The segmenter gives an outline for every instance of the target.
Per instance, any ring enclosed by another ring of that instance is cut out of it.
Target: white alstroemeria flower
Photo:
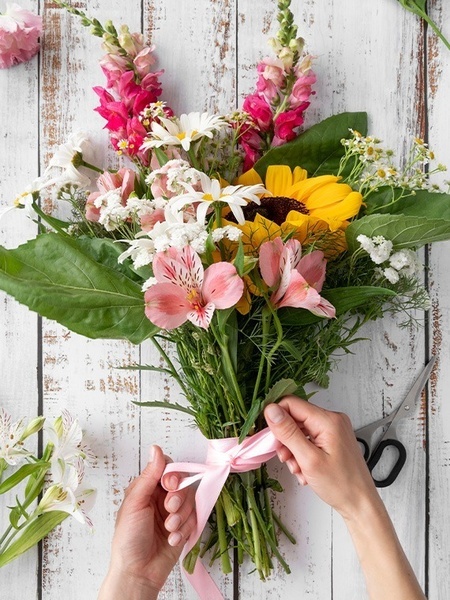
[[[26,427],[23,419],[13,423],[10,415],[2,408],[0,412],[0,459],[3,459],[8,464],[12,466],[16,465],[27,457],[31,455],[23,446],[24,434]]]
[[[219,180],[210,178],[204,173],[199,172],[200,176],[201,190],[197,191],[191,185],[185,185],[187,192],[170,200],[166,210],[166,214],[169,210],[175,213],[182,210],[186,205],[198,203],[197,210],[197,220],[204,223],[208,211],[215,202],[222,202],[228,204],[231,211],[239,224],[244,224],[245,218],[242,209],[250,201],[260,204],[259,195],[269,192],[260,184],[248,186],[241,185],[221,187]]]
[[[95,456],[89,446],[83,442],[83,433],[78,421],[67,410],[63,410],[61,416],[56,419],[52,427],[47,428],[46,432],[54,447],[51,459],[52,463],[52,472],[57,462],[61,461],[68,464],[73,464],[77,463],[79,458],[91,462],[95,461]]]
[[[186,151],[190,150],[191,143],[204,137],[213,138],[213,132],[229,127],[229,125],[222,116],[213,116],[206,113],[193,112],[188,114],[182,114],[179,118],[175,117],[170,119],[163,117],[159,118],[160,123],[152,122],[149,138],[144,142],[141,148],[146,149],[167,145],[172,146],[180,146]]]
[[[37,514],[55,511],[62,511],[72,516],[81,523],[87,525],[92,528],[92,522],[87,514],[94,504],[96,496],[96,490],[92,488],[88,488],[80,485],[84,476],[84,463],[80,460],[74,465],[69,465],[61,461],[59,462],[54,483],[47,489],[38,505],[36,510]]]

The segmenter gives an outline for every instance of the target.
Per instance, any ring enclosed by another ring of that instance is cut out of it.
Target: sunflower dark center
[[[308,215],[309,211],[303,203],[292,198],[284,197],[262,197],[260,206],[253,202],[249,202],[243,209],[245,220],[249,221],[253,221],[258,214],[274,222],[278,225],[284,223],[289,212],[294,210],[303,214]],[[230,221],[235,222],[237,221],[231,213],[226,218]]]

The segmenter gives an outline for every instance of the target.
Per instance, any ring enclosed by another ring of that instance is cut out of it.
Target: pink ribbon
[[[177,490],[183,489],[195,483],[200,482],[196,491],[195,499],[197,522],[196,528],[189,537],[180,558],[181,563],[189,552],[195,545],[202,534],[204,528],[229,474],[247,472],[256,469],[276,455],[277,450],[281,447],[281,443],[274,437],[271,430],[267,428],[254,435],[246,438],[242,444],[238,444],[238,438],[229,438],[213,440],[208,440],[208,450],[205,464],[185,462],[167,464],[161,480],[162,486],[167,490],[165,483],[167,477],[172,473],[188,473],[192,475],[182,478]],[[223,596],[203,565],[198,558],[193,574],[186,573],[186,577],[196,591],[201,600],[223,600]]]

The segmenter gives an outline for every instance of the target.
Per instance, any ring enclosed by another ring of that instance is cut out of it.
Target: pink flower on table
[[[172,247],[165,252],[157,253],[153,261],[153,270],[156,281],[145,293],[146,315],[154,324],[163,329],[173,329],[179,327],[188,320],[200,327],[207,329],[211,321],[215,309],[224,309],[232,307],[243,296],[244,284],[233,265],[226,262],[214,263],[204,270],[200,257],[190,246],[185,246],[181,250]]]
[[[42,18],[22,8],[16,4],[7,4],[5,13],[0,15],[0,68],[8,68],[14,65],[30,60],[39,50],[39,46],[38,39],[42,32]]]
[[[272,241],[265,242],[261,246],[259,256],[260,271],[264,281],[273,291],[270,297],[271,303],[278,308],[287,307],[303,308],[321,317],[331,318],[335,316],[335,309],[332,304],[320,296],[326,273],[326,261],[322,251],[314,251],[301,258],[301,245],[299,241],[292,239],[284,244],[280,238],[276,238]]]
[[[88,197],[86,203],[86,218],[91,221],[98,222],[100,217],[100,207],[95,207],[95,201],[101,196],[110,191],[120,189],[120,193],[123,207],[125,206],[130,195],[134,190],[135,176],[134,170],[123,168],[118,171],[113,173],[107,171],[100,175],[97,181],[98,192],[92,192]]]

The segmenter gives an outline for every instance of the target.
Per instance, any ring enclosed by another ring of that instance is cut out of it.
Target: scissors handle
[[[362,445],[363,449],[363,455],[366,462],[368,462],[370,455],[370,450],[368,442],[364,439],[359,437],[357,437],[357,441]]]
[[[394,482],[406,462],[406,450],[403,444],[398,439],[383,439],[367,463],[367,465],[371,473],[380,460],[385,449],[390,446],[395,447],[398,451],[399,456],[389,475],[384,479],[378,480],[372,475],[375,485],[380,488],[389,486]]]

